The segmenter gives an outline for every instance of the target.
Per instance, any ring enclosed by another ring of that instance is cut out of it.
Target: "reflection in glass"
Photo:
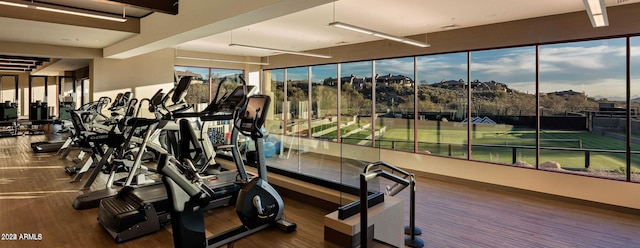
[[[477,51],[471,53],[471,95],[471,118],[471,123],[472,150],[471,159],[490,162],[533,167],[536,161],[536,141],[535,82],[535,47],[521,47],[517,48]]]
[[[417,57],[418,103],[417,129],[418,145],[418,152],[445,156],[467,158],[467,126],[463,123],[467,116],[467,53],[451,53],[453,54],[433,55]]]
[[[287,101],[288,105],[287,128],[287,134],[294,136],[301,136],[305,137],[308,136],[309,130],[308,131],[309,105],[308,94],[309,90],[308,67],[299,67],[295,68],[287,68]]]
[[[337,83],[337,64],[330,64],[332,65],[311,66],[312,101],[312,114],[311,118],[312,122],[312,138],[335,141],[337,137],[337,93],[338,84]]]
[[[626,127],[625,116],[626,109],[625,98],[626,92],[625,81],[625,39],[607,39],[603,40],[567,43],[540,46],[540,128],[540,151],[539,168],[547,170],[560,170],[573,173],[594,175],[622,180],[626,179],[626,145],[624,131]]]
[[[283,127],[284,117],[283,115],[284,111],[284,70],[279,69],[277,70],[270,70],[264,71],[265,84],[264,86],[265,90],[265,94],[269,95],[272,98],[270,112],[267,120],[265,125],[270,134],[284,134],[284,125]]]
[[[413,57],[402,58],[379,60],[375,61],[376,67],[376,74],[375,76],[376,88],[375,92],[376,96],[376,123],[375,127],[376,143],[377,147],[414,152],[414,140],[413,121],[415,105],[414,96],[414,64]]]

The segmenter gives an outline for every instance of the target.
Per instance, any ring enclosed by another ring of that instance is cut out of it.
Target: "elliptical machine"
[[[241,226],[210,237],[206,237],[204,225],[203,208],[207,206],[213,198],[214,193],[203,181],[204,177],[198,174],[190,160],[179,161],[174,157],[165,154],[161,155],[158,165],[158,169],[163,176],[163,181],[173,205],[171,213],[171,220],[175,247],[217,247],[227,244],[274,225],[286,232],[296,231],[296,224],[282,220],[284,205],[283,200],[276,190],[269,184],[267,179],[265,159],[263,151],[264,135],[261,129],[265,121],[266,115],[270,102],[270,97],[263,95],[255,95],[248,98],[247,107],[244,113],[239,114],[239,125],[235,126],[242,134],[251,138],[254,142],[258,156],[258,177],[254,178],[240,190],[236,204],[236,212],[242,222]]]

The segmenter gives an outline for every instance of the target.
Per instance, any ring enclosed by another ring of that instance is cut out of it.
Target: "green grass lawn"
[[[322,131],[326,129],[333,128],[337,126],[337,123],[330,123],[328,124],[323,124],[318,126],[312,127],[312,133],[314,133]]]
[[[513,156],[513,147],[521,146],[530,147],[530,149],[522,148],[516,148],[516,161],[524,161],[530,164],[535,164],[535,130],[492,129],[479,129],[472,132],[472,159],[499,163],[512,164]],[[580,169],[585,167],[585,151],[559,151],[543,148],[547,147],[574,148],[592,149],[625,151],[625,141],[583,131],[557,131],[543,130],[541,134],[541,143],[540,162],[556,161],[564,168],[573,168]],[[457,129],[445,130],[426,129],[418,130],[419,151],[428,151],[434,154],[457,157],[466,157],[466,145],[467,134],[466,129],[461,128]],[[380,147],[392,148],[391,142],[386,140],[395,140],[395,150],[402,150],[413,151],[413,131],[404,129],[389,129],[378,143]],[[606,151],[602,152],[590,152],[590,168],[596,168],[609,170],[616,169],[626,164],[626,158],[624,153],[619,154]],[[633,155],[632,160],[633,167],[640,168],[640,156]],[[640,152],[640,145],[632,144],[631,149]],[[500,145],[503,147],[490,147],[481,145]]]
[[[571,149],[606,150],[601,152],[591,151],[589,155],[590,168],[594,169],[615,170],[626,165],[626,157],[624,153],[616,153],[610,151],[625,151],[626,144],[624,140],[620,140],[584,131],[565,131],[543,130],[540,135],[541,141],[540,162],[551,161],[556,161],[564,168],[585,169],[585,151],[576,151]],[[523,161],[533,165],[536,161],[535,144],[536,134],[534,130],[515,129],[509,126],[502,128],[492,127],[478,127],[472,131],[472,160],[509,164],[513,163],[514,146],[515,150],[516,161]],[[419,151],[427,151],[433,154],[463,158],[467,158],[467,131],[465,126],[458,127],[443,127],[439,129],[422,129],[418,130]],[[376,143],[376,147],[392,148],[396,150],[413,151],[414,147],[413,140],[414,136],[413,130],[401,129],[388,129]],[[344,138],[345,143],[356,144],[371,135],[370,130],[364,130]],[[632,155],[632,167],[640,169],[640,155]],[[354,130],[356,125],[340,128],[343,135]],[[631,144],[632,151],[640,151],[640,145]],[[570,150],[555,150],[551,148],[566,148]],[[336,131],[326,134],[335,137]]]

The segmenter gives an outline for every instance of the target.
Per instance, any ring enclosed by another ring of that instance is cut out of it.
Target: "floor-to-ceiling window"
[[[373,126],[372,119],[373,86],[372,79],[372,61],[343,63],[341,69],[340,82],[341,80],[341,97],[340,101],[341,113],[341,138],[344,143],[363,145],[368,146],[372,145]]]
[[[19,110],[24,109],[28,109],[28,102],[26,106],[19,106],[21,105],[19,93],[16,95],[18,85],[17,84],[19,77],[18,75],[0,75],[0,88],[1,86],[0,100],[3,102],[12,102],[18,104],[18,116],[22,116],[26,114]]]
[[[194,106],[194,111],[202,111],[213,101],[219,102],[222,97],[226,96],[241,83],[239,77],[243,74],[243,70],[195,67],[175,66],[174,68],[178,79],[184,76],[192,76],[192,81],[183,100],[188,104]],[[204,128],[208,129],[207,133],[213,144],[222,144],[228,142],[232,128],[230,121],[214,121],[205,123]]]
[[[467,129],[463,122],[467,116],[467,53],[452,53],[450,54],[420,56],[416,58],[417,76],[417,105],[418,109],[417,122],[417,136],[418,152],[444,156],[449,156],[463,158],[467,158]]]
[[[196,110],[202,110],[209,103],[210,99],[210,72],[209,68],[195,67],[190,67],[176,66],[174,69],[178,77],[191,76],[192,80],[185,97],[185,100],[187,103],[195,106]]]
[[[269,117],[268,117],[265,125],[270,134],[284,134],[284,114],[285,110],[284,97],[284,69],[278,69],[276,70],[270,70],[264,72],[264,78],[266,82],[264,87],[265,93],[271,97],[271,107],[269,111]]]
[[[276,111],[283,111],[273,115],[272,121],[288,119],[287,133],[298,138],[297,144],[304,143],[304,139],[311,138],[342,144],[339,156],[345,159],[360,159],[368,148],[393,149],[460,158],[622,180],[637,181],[640,147],[635,131],[640,109],[639,73],[640,38],[630,37],[630,103],[627,103],[626,38],[607,39],[418,56],[271,70],[264,73],[270,77],[266,86],[278,100],[274,103]],[[306,116],[301,116],[298,110],[304,102],[310,99],[306,109],[310,109]],[[301,90],[312,95],[300,95],[301,85],[310,85],[310,90]],[[310,122],[293,129],[293,123]],[[345,183],[348,176],[343,174],[340,181]],[[364,161],[373,161],[377,156],[370,156]],[[627,154],[627,135],[631,152]],[[276,129],[283,130],[286,125],[278,125]],[[283,101],[286,89],[287,102]],[[332,74],[339,74],[334,80]]]
[[[629,93],[630,101],[627,108],[628,108],[630,116],[630,126],[628,132],[629,136],[631,154],[630,155],[629,176],[630,180],[636,182],[640,181],[640,37],[631,37],[629,40],[629,54],[630,62],[629,60],[630,89]],[[627,137],[627,133],[623,134],[619,132],[618,133]]]
[[[311,129],[312,137],[325,140],[335,140],[337,137],[337,131],[338,111],[337,106],[338,100],[337,98],[338,94],[337,64],[331,64],[329,65],[311,66],[311,73],[310,77],[311,81],[312,109],[311,121],[312,119]]]
[[[531,166],[535,165],[536,159],[536,134],[535,87],[536,83],[535,60],[535,47],[512,48],[478,51],[470,53],[471,97],[471,119],[466,122],[471,125],[472,151],[471,159],[497,163]]]
[[[27,98],[31,100],[32,103],[38,102],[47,103],[47,106],[50,107],[53,105],[55,106],[55,102],[48,102],[48,97],[45,97],[45,90],[46,92],[45,84],[49,82],[46,76],[38,76],[34,77],[30,77],[31,83],[31,89],[27,91],[31,92],[31,96]],[[25,108],[25,111],[24,115],[29,115],[30,108]],[[51,112],[52,115],[56,115],[55,112]]]
[[[540,125],[540,149],[539,168],[547,170],[561,170],[566,172],[581,173],[623,180],[626,176],[626,142],[624,133],[627,127],[625,122],[626,70],[626,43],[624,38],[545,45],[539,47]]]
[[[414,151],[414,113],[415,107],[414,94],[415,90],[414,71],[414,61],[413,57],[400,58],[380,60],[375,61],[376,74],[375,77],[375,93],[376,97],[375,114],[376,117],[375,130],[376,147],[407,151]]]

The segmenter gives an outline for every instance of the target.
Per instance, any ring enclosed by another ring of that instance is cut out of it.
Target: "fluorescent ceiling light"
[[[332,56],[328,55],[318,54],[314,53],[302,52],[292,51],[279,49],[271,48],[260,47],[256,46],[239,44],[231,43],[233,44],[229,44],[229,46],[239,47],[255,49],[260,50],[270,51],[296,55],[306,56],[322,58],[332,58]]]
[[[22,7],[26,8],[29,7],[29,6],[25,4],[21,4],[17,3],[9,2],[0,1],[0,5],[5,5],[17,7]]]
[[[391,40],[399,42],[402,42],[403,40],[401,38],[389,35],[377,33],[372,34],[377,37],[378,37]]]
[[[210,61],[214,62],[233,63],[247,64],[258,65],[269,65],[269,63],[261,62],[244,61],[234,60],[225,60],[221,59],[205,58],[197,57],[181,56],[177,56],[174,58],[179,59],[188,59],[193,60]]]
[[[118,17],[102,15],[76,11],[62,9],[42,6],[38,5],[34,5],[22,4],[12,2],[0,1],[0,5],[4,5],[16,7],[31,8],[38,10],[73,15],[86,17],[106,20],[120,22],[126,22],[126,18],[122,17]]]
[[[126,22],[126,18],[114,17],[107,16],[94,14],[72,11],[65,10],[46,7],[35,6],[35,9],[58,13],[74,15],[93,18],[106,20],[120,22]]]
[[[25,68],[13,67],[8,67],[0,66],[0,70],[4,70],[19,71],[26,71],[26,69]]]
[[[329,24],[329,26],[331,26],[345,29],[349,30],[366,34],[373,35],[374,33],[374,32],[367,29],[362,28],[339,22],[334,22]]]
[[[392,35],[364,28],[348,24],[340,22],[333,22],[328,24],[329,26],[336,27],[349,30],[366,34],[370,35],[403,43],[420,47],[431,47],[428,43],[418,41],[402,37]]]
[[[608,20],[606,8],[605,0],[583,0],[585,7],[593,27],[603,27],[609,25]]]
[[[35,62],[29,62],[31,63],[25,62],[2,62],[1,58],[0,61],[0,66],[5,65],[23,65],[21,66],[30,65],[35,65]]]

